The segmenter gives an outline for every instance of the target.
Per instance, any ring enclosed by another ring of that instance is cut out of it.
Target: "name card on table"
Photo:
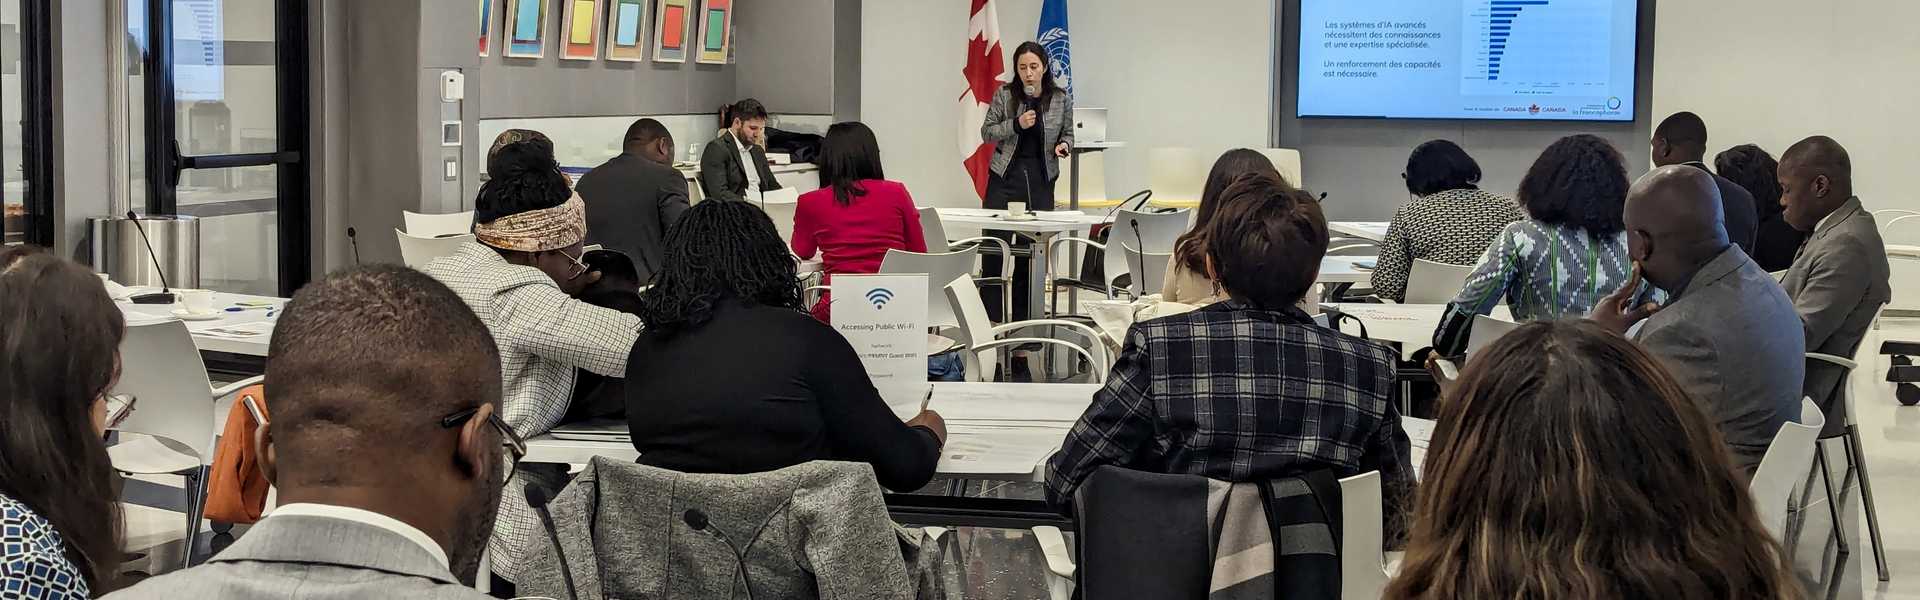
[[[918,414],[928,389],[927,374],[928,283],[925,274],[904,275],[835,275],[831,284],[831,323],[854,347],[876,388],[895,413],[906,419]]]

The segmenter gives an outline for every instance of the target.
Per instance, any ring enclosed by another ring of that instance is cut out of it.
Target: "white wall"
[[[1848,149],[1853,161],[1857,192],[1870,209],[1899,208],[1920,209],[1920,197],[1907,182],[1907,170],[1920,163],[1920,132],[1912,106],[1920,94],[1920,37],[1913,34],[1912,23],[1920,19],[1920,3],[1883,0],[1745,0],[1733,14],[1724,0],[1667,0],[1659,3],[1654,86],[1654,118],[1684,110],[1698,112],[1709,125],[1711,153],[1742,143],[1757,143],[1777,157],[1794,142],[1813,134],[1831,135]]]
[[[1110,108],[1109,139],[1127,142],[1129,147],[1108,153],[1106,170],[1109,195],[1120,196],[1147,187],[1146,151],[1155,146],[1190,146],[1212,156],[1232,147],[1265,147],[1271,126],[1270,90],[1273,25],[1272,0],[1210,0],[1205,11],[1179,10],[1166,3],[1146,0],[1081,0],[1069,4],[1077,106]],[[869,0],[863,3],[861,117],[878,135],[889,178],[905,181],[922,205],[967,206],[979,204],[961,165],[957,100],[965,85],[961,76],[969,3],[926,0]],[[1010,60],[1013,47],[1034,37],[1041,4],[1040,0],[996,0],[1003,47]]]

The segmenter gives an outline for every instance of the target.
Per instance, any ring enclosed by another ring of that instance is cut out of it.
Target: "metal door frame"
[[[173,0],[149,0],[146,29],[150,38],[143,60],[145,71],[145,117],[147,204],[150,214],[178,215],[176,189],[182,169],[217,169],[277,165],[276,192],[279,296],[288,297],[310,279],[310,147],[309,0],[275,0],[276,151],[264,153],[188,156],[181,155],[175,115]]]

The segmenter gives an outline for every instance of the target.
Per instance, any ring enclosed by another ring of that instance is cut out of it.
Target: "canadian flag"
[[[965,168],[971,177],[977,194],[984,200],[995,146],[982,138],[981,129],[990,103],[997,89],[1011,79],[1003,55],[994,0],[972,0],[963,73],[967,88],[959,97],[959,150]]]

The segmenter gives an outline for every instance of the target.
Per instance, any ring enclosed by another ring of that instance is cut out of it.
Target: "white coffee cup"
[[[194,314],[210,314],[214,312],[213,291],[204,289],[174,289],[173,291],[182,307],[186,312]]]
[[[1027,203],[1023,202],[1008,202],[1007,207],[1008,217],[1023,217],[1028,214],[1027,207]]]

